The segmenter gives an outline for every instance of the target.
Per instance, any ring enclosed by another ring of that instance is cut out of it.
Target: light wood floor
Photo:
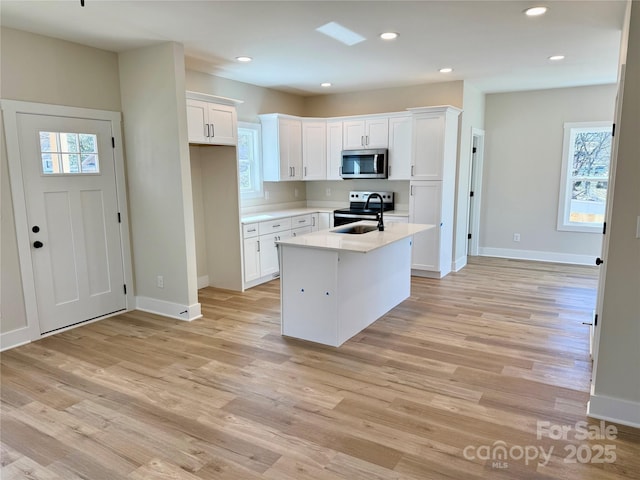
[[[482,258],[441,280],[414,278],[411,298],[337,350],[279,336],[279,283],[275,281],[240,294],[211,288],[200,290],[204,318],[187,324],[136,311],[75,329],[2,353],[2,479],[190,479],[355,480],[494,479],[607,479],[640,478],[640,431],[619,425],[616,440],[576,440],[575,422],[587,420],[585,412],[592,368],[588,353],[588,328],[581,323],[589,320],[595,300],[596,269]],[[537,421],[571,428],[566,441],[536,437]],[[549,464],[515,458],[526,448],[553,450]],[[502,444],[512,453],[499,465],[482,457]],[[603,458],[605,447],[617,457],[613,463],[566,463],[567,459]]]

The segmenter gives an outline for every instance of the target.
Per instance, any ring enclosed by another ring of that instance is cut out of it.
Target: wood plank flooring
[[[204,318],[188,324],[140,312],[132,312],[49,337],[2,353],[1,479],[78,480],[156,479],[331,480],[518,479],[640,479],[640,430],[618,426],[616,439],[576,439],[576,421],[596,427],[600,423],[585,416],[591,373],[587,326],[594,305],[598,271],[593,268],[485,258],[477,258],[463,270],[439,280],[413,278],[411,297],[338,349],[282,337],[279,325],[279,284],[277,280],[242,293],[207,288],[199,291]],[[537,435],[539,422],[570,429],[565,440]],[[547,463],[540,456],[540,449],[551,453]],[[506,447],[507,456],[497,457],[501,447]]]

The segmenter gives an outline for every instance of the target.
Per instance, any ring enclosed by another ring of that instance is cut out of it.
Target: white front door
[[[41,334],[49,332],[126,309],[126,300],[123,261],[116,184],[114,149],[112,145],[111,121],[19,113],[17,117],[19,141],[37,308]]]

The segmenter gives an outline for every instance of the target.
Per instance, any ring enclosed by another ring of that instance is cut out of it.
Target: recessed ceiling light
[[[524,13],[528,16],[539,16],[544,14],[547,12],[548,8],[543,6],[535,6],[537,7],[532,7],[525,10]]]
[[[235,59],[239,62],[247,63],[252,61],[252,57],[244,56],[239,56]]]
[[[321,83],[321,87],[323,87],[327,88],[332,86],[332,83],[328,82],[323,82],[325,83]]]
[[[453,70],[453,68],[447,67],[439,69],[440,74],[441,73],[451,73]]]
[[[394,32],[386,32],[381,34],[380,33],[380,38],[384,40],[392,40],[397,38],[398,37],[398,33]]]
[[[549,57],[549,60],[553,61],[557,61],[562,60],[566,57],[563,55],[554,55]]]

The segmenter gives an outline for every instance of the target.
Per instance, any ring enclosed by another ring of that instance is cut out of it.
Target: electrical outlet
[[[326,188],[326,196],[331,196],[331,188]]]
[[[270,197],[270,192],[266,190],[265,191],[264,193],[264,197],[267,201]]]
[[[513,236],[513,241],[516,242],[520,242],[520,234],[518,233],[514,233]]]
[[[159,275],[157,277],[157,287],[160,288],[164,288],[164,281],[163,276]]]

